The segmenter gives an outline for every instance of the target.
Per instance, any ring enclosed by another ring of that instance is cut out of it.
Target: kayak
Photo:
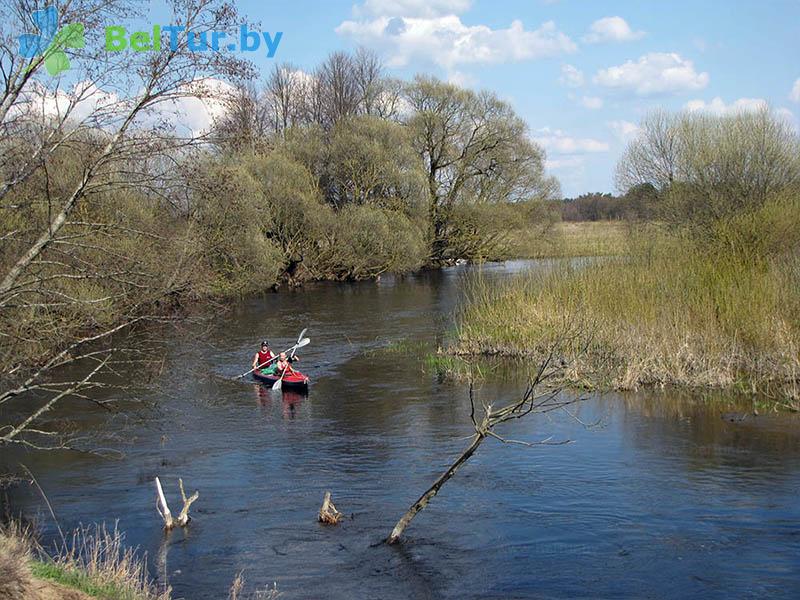
[[[308,386],[310,381],[308,377],[297,371],[285,374],[282,383],[282,389],[298,391],[308,391]],[[267,373],[257,370],[253,372],[253,377],[257,380],[271,386],[280,379],[280,375]]]

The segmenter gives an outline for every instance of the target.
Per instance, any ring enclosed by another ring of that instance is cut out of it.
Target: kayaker
[[[266,367],[265,363],[267,363],[276,356],[271,350],[268,341],[266,340],[261,342],[260,350],[254,355],[252,366],[254,370],[260,366]]]
[[[287,356],[286,352],[281,352],[277,364],[276,369],[277,373],[282,373],[283,371],[288,369],[288,373],[293,373],[294,371],[291,366],[291,363],[299,360],[299,357],[295,356]]]

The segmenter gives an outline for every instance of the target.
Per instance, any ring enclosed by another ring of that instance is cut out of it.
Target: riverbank
[[[159,592],[149,579],[145,559],[129,548],[124,547],[122,535],[115,530],[111,532],[103,527],[76,530],[58,553],[51,554],[36,546],[29,533],[14,524],[0,529],[0,572],[3,576],[0,582],[0,597],[6,600],[87,600],[91,598],[101,598],[105,600],[170,600],[170,591]]]
[[[569,365],[564,377],[573,384],[606,389],[635,389],[642,386],[672,386],[737,390],[775,400],[790,409],[800,409],[800,267],[786,220],[797,211],[793,201],[777,210],[768,206],[757,215],[761,226],[754,228],[755,219],[727,225],[725,231],[717,231],[714,243],[683,233],[667,233],[654,225],[629,236],[630,255],[576,267],[564,266],[550,271],[525,274],[491,287],[478,279],[473,283],[467,304],[459,317],[456,342],[447,352],[462,356],[493,355],[539,358],[552,346]],[[731,240],[738,240],[741,232],[751,237],[746,247],[731,251]]]

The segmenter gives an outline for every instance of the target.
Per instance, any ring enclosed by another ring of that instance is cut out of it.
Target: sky
[[[702,110],[718,113],[753,109],[767,103],[797,128],[800,121],[800,0],[629,0],[426,0],[291,1],[239,0],[235,2],[248,21],[269,32],[284,32],[273,59],[260,52],[247,54],[266,75],[276,60],[310,71],[330,52],[364,46],[376,50],[385,62],[387,75],[408,78],[422,71],[473,89],[489,89],[511,104],[529,126],[531,136],[546,149],[548,171],[560,179],[565,197],[588,192],[614,192],[614,166],[643,115],[656,108]],[[153,14],[158,14],[160,0],[153,1]]]

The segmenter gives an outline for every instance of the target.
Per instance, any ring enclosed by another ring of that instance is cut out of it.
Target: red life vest
[[[269,349],[265,352],[260,350],[258,352],[258,365],[262,365],[267,362],[271,360],[275,356]]]

